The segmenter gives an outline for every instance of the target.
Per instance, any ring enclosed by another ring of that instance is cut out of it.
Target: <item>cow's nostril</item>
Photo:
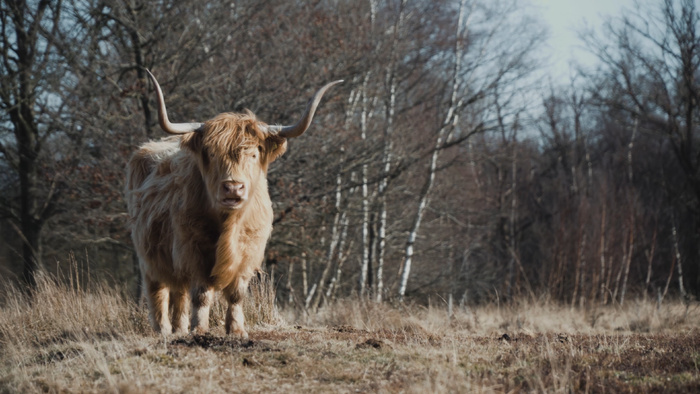
[[[225,194],[230,195],[237,195],[241,193],[244,189],[244,184],[240,182],[236,182],[228,181],[222,183],[222,190]]]

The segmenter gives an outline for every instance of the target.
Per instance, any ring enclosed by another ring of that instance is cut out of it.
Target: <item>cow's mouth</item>
[[[231,198],[225,198],[221,201],[221,205],[226,208],[231,209],[239,208],[243,201],[243,199],[239,197],[233,197]]]

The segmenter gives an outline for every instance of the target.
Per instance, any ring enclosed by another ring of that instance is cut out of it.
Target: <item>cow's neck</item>
[[[222,288],[230,284],[233,279],[239,274],[241,269],[258,268],[263,256],[264,249],[249,248],[245,245],[258,245],[260,240],[266,241],[270,234],[272,226],[272,211],[265,181],[256,190],[252,191],[246,204],[242,209],[233,211],[223,217],[223,224],[216,248],[216,262],[211,274],[215,287]]]
[[[266,180],[262,179],[255,189],[251,190],[248,200],[242,208],[220,213],[220,219],[223,227],[222,232],[229,228],[237,228],[242,226],[248,228],[259,228],[264,227],[271,218],[271,203],[270,203]]]

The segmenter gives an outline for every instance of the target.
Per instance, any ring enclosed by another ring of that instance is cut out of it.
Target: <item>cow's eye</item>
[[[252,156],[253,156],[254,159],[256,159],[261,155],[263,150],[262,146],[258,146],[257,149],[257,151],[254,151]]]
[[[209,165],[211,158],[213,161],[213,154],[209,152],[208,151],[206,148],[203,148],[202,151],[202,161],[205,167]]]

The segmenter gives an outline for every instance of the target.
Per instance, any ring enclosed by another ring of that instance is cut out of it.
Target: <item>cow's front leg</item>
[[[172,333],[172,327],[168,318],[169,296],[169,288],[162,283],[145,276],[144,279],[149,310],[149,315],[150,321],[154,329],[161,334],[168,335]]]
[[[248,334],[245,328],[245,319],[242,306],[243,301],[247,292],[248,283],[248,279],[239,278],[223,290],[224,294],[229,304],[226,315],[225,325],[226,333],[229,334],[233,334],[243,339],[248,339]]]
[[[189,320],[188,313],[188,300],[189,302],[188,292],[186,287],[172,287],[170,293],[170,304],[172,312],[172,328],[174,333],[179,334],[186,334],[188,331]]]
[[[211,306],[213,302],[214,290],[210,287],[193,287],[190,293],[192,304],[191,328],[194,333],[204,333],[208,331],[209,327],[209,314]]]

